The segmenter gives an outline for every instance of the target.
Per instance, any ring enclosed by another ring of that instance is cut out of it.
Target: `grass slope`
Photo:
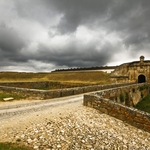
[[[16,100],[25,99],[27,97],[20,95],[22,94],[9,93],[5,93],[7,92],[0,91],[0,102],[5,100],[3,100],[4,98],[13,97],[15,101]]]
[[[82,71],[84,72],[62,72],[44,73],[29,73],[21,72],[23,73],[13,72],[0,72],[0,82],[10,82],[29,81],[41,81],[64,82],[82,83],[102,84],[106,84],[110,83],[109,76],[110,75],[104,72],[98,71],[90,71],[86,72]]]
[[[143,111],[150,113],[150,96],[149,95],[146,97],[135,106],[135,108],[136,108]]]
[[[19,144],[7,143],[0,143],[0,150],[34,150],[28,147],[22,146],[17,145]]]

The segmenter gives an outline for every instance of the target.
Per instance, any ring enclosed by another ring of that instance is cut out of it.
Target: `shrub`
[[[120,102],[124,102],[125,100],[125,96],[122,92],[120,95]]]
[[[140,91],[147,89],[148,89],[148,85],[144,85],[140,87],[139,88]]]
[[[150,95],[148,95],[148,96],[141,100],[135,107],[136,108],[143,111],[150,113]]]

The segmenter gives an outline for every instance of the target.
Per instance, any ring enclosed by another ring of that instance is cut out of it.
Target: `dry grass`
[[[1,72],[0,75],[0,82],[16,82],[23,81],[21,82],[34,81],[44,81],[61,82],[67,82],[76,83],[93,84],[106,84],[110,83],[109,76],[110,75],[104,72],[98,71],[90,71],[86,72],[82,71],[84,72],[62,72],[44,73],[29,73],[21,72],[23,73],[13,72]]]
[[[32,150],[34,149],[21,145],[20,145],[16,143],[1,143],[0,141],[0,150]]]

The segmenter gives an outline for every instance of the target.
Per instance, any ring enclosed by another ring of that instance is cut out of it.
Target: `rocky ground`
[[[15,142],[22,143],[31,147],[36,150],[102,150],[106,149],[121,150],[150,150],[150,133],[141,130],[127,124],[119,120],[109,116],[91,108],[86,107],[82,105],[82,101],[69,104],[61,105],[50,107],[44,110],[34,112],[19,114],[6,118],[1,119],[0,126],[0,141],[7,142]]]

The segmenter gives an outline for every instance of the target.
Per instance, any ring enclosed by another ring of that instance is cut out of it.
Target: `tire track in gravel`
[[[16,104],[10,104],[2,106],[0,106],[0,119],[5,119],[10,117],[13,116],[25,113],[29,113],[39,111],[44,110],[51,107],[56,107],[61,105],[61,106],[71,103],[75,103],[79,102],[82,103],[83,98],[83,94],[79,95],[78,95],[66,97],[58,98],[46,100],[36,101],[38,102],[34,101],[30,102],[21,104],[16,102]]]

